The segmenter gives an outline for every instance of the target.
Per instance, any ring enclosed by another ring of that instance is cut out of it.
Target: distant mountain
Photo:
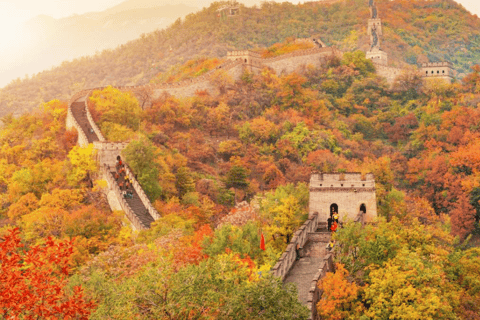
[[[141,34],[151,32],[157,29],[162,29],[170,25],[178,18],[199,10],[199,8],[191,7],[184,4],[174,4],[162,5],[157,1],[127,1],[102,12],[94,12],[57,19],[43,15],[34,18],[27,22],[18,34],[19,42],[11,46],[8,51],[0,54],[0,85],[2,86],[8,83],[12,77],[28,73],[39,72],[59,64],[63,61],[72,59],[87,55],[92,55],[105,49],[112,49],[131,40],[138,38]]]
[[[229,16],[217,10],[230,5],[226,2],[216,2],[196,13],[187,15],[185,19],[177,20],[166,29],[149,33],[111,50],[105,50],[93,56],[79,58],[38,74],[28,79],[16,80],[0,90],[0,116],[10,112],[17,114],[30,110],[41,102],[56,98],[67,100],[72,93],[81,89],[104,85],[127,85],[147,83],[160,72],[165,72],[173,66],[197,57],[224,57],[228,50],[266,47],[290,37],[309,37],[317,34],[328,46],[335,46],[344,51],[368,50],[367,22],[370,15],[367,0],[345,0],[334,3],[312,2],[296,5],[286,2],[282,3],[264,2],[259,6],[247,7],[239,3],[239,15]],[[427,61],[451,61],[459,73],[468,73],[470,66],[480,61],[480,19],[469,12],[452,0],[420,1],[399,1],[375,0],[383,26],[382,49],[388,52],[391,65],[399,66]],[[93,18],[90,24],[85,24],[92,36],[101,32],[109,33],[109,23],[115,19]],[[71,38],[60,38],[51,42],[51,46],[63,51],[66,43],[74,45],[79,35]],[[135,11],[119,11],[114,17],[123,17],[122,12],[134,15]],[[65,23],[65,28],[74,29],[69,33],[74,35],[77,30]],[[99,49],[105,40],[98,40]],[[123,22],[127,25],[129,20],[125,18]],[[83,15],[76,19],[86,19]],[[149,8],[144,14],[153,10]]]

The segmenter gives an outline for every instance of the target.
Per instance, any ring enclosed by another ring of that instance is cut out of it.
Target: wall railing
[[[277,263],[272,269],[273,274],[278,277],[281,277],[282,281],[283,281],[295,262],[296,260],[296,247],[298,244],[301,249],[303,247],[308,239],[308,233],[314,232],[317,228],[318,220],[318,213],[314,213],[311,217],[307,219],[304,223],[295,233],[291,241]]]
[[[132,185],[134,188],[145,207],[153,218],[155,220],[157,220],[161,218],[161,216],[151,203],[143,189],[138,182],[135,177],[135,176],[131,170],[128,165],[125,166],[126,172],[126,173],[132,181]]]
[[[120,203],[120,205],[125,214],[132,224],[136,230],[144,230],[149,228],[145,225],[143,223],[137,216],[126,200],[123,196],[121,191],[114,177],[110,171],[110,166],[104,165],[102,171],[103,175],[107,181],[109,186],[114,192],[116,196]]]

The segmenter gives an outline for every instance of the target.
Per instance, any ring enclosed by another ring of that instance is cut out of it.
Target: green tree
[[[137,179],[149,198],[153,201],[159,197],[162,191],[159,182],[159,171],[155,162],[156,156],[156,150],[149,140],[145,139],[132,141],[128,145],[122,152],[127,163],[137,177]]]
[[[229,188],[234,188],[234,198],[236,203],[236,189],[245,190],[248,188],[249,184],[248,179],[247,181],[248,176],[248,172],[246,168],[240,165],[233,165],[230,169],[227,174],[226,181],[226,187]]]
[[[192,174],[188,168],[181,166],[177,171],[176,176],[176,180],[175,185],[178,192],[178,196],[181,198],[187,193],[196,191],[195,190],[195,185],[194,181],[192,177]]]

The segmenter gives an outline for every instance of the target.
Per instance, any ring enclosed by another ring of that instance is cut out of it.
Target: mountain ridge
[[[268,46],[292,37],[307,37],[317,33],[327,45],[336,46],[343,51],[366,50],[369,45],[366,24],[369,14],[367,1],[350,0],[332,4],[310,3],[295,5],[288,3],[264,3],[258,7],[249,7],[239,4],[240,15],[233,17],[218,17],[217,9],[227,3],[219,2],[175,22],[169,28],[146,34],[112,50],[104,50],[97,55],[64,62],[61,66],[40,73],[30,79],[17,80],[0,90],[0,114],[11,112],[18,114],[31,109],[40,102],[56,98],[66,100],[75,90],[106,85],[135,85],[147,83],[160,72],[164,72],[171,67],[197,57],[224,57],[228,50],[240,50]],[[452,0],[408,3],[402,2],[378,1],[379,13],[384,25],[384,49],[389,55],[392,67],[418,63],[417,59],[442,60],[452,61],[459,72],[467,73],[470,66],[480,58],[480,19],[472,15],[453,1]]]

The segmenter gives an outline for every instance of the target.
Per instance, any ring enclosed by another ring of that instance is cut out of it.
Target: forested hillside
[[[177,319],[181,318],[306,319],[308,311],[298,303],[295,289],[271,277],[269,272],[308,213],[308,183],[311,172],[372,172],[375,176],[379,221],[363,229],[357,224],[346,224],[336,233],[338,272],[320,283],[326,290],[318,310],[328,319],[377,319],[379,314],[393,318],[478,319],[480,254],[478,246],[480,207],[480,128],[480,66],[458,83],[422,82],[406,73],[390,92],[385,81],[374,74],[374,68],[363,52],[346,53],[342,60],[332,59],[320,68],[307,68],[291,74],[277,75],[267,69],[256,75],[246,73],[236,82],[226,77],[221,95],[213,97],[201,91],[189,99],[165,95],[143,110],[132,95],[110,87],[94,93],[87,104],[107,140],[130,142],[122,154],[162,217],[148,230],[132,233],[120,212],[109,212],[102,189],[106,182],[95,180],[96,164],[92,146],[81,148],[75,146],[76,132],[65,129],[66,104],[58,101],[47,102],[41,109],[18,118],[4,117],[5,126],[0,133],[0,269],[0,315],[6,318],[87,316],[92,319]],[[259,247],[262,234],[265,239],[265,251]],[[251,205],[234,207],[245,199]],[[181,69],[190,75],[189,66]]]
[[[343,51],[367,50],[369,42],[366,29],[369,12],[366,0],[347,0],[332,4],[310,2],[298,5],[263,2],[260,7],[245,7],[240,5],[240,15],[233,17],[218,16],[216,11],[223,3],[215,3],[199,12],[188,16],[183,20],[178,20],[169,28],[151,33],[112,50],[106,50],[94,56],[86,57],[63,63],[57,67],[37,74],[27,79],[16,79],[0,91],[0,116],[9,113],[20,114],[31,109],[43,101],[54,99],[66,100],[72,93],[80,89],[104,85],[146,84],[160,72],[164,72],[173,66],[194,58],[205,57],[224,57],[228,50],[266,47],[292,37],[308,37],[318,34],[327,45],[336,46]],[[468,73],[473,62],[479,60],[479,41],[480,19],[470,14],[451,0],[427,1],[391,1],[379,0],[377,4],[380,16],[384,25],[383,49],[388,52],[392,64],[400,66],[406,63],[419,63],[427,60],[449,60],[460,73]]]

